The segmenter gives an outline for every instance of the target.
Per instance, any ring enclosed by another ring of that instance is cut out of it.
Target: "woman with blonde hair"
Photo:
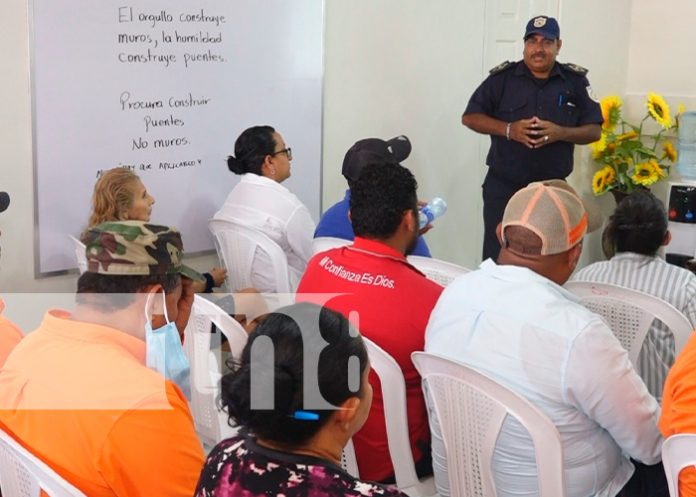
[[[137,174],[127,168],[117,167],[103,173],[95,185],[92,200],[92,211],[90,215],[88,225],[89,227],[109,221],[137,220],[144,221],[150,221],[151,212],[155,199],[150,195]],[[209,273],[204,273],[207,282],[194,282],[193,291],[197,293],[208,293],[212,291],[213,287],[222,285],[228,271],[223,268],[213,267]]]

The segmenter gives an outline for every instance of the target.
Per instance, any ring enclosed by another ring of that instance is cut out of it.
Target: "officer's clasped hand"
[[[513,122],[511,126],[510,138],[524,145],[529,148],[539,148],[553,142],[558,140],[560,136],[561,127],[554,123],[549,121],[542,120],[535,116],[529,119],[524,119]]]

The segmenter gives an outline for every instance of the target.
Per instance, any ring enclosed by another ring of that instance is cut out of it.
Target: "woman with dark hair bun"
[[[609,260],[594,263],[577,272],[571,280],[614,284],[653,295],[672,304],[690,320],[692,326],[696,327],[696,276],[689,270],[667,263],[658,253],[660,247],[667,245],[671,240],[666,212],[662,202],[648,191],[638,191],[631,193],[618,204],[603,233],[603,248]],[[668,372],[675,359],[675,348],[672,334],[662,322],[656,320],[651,327],[640,352],[637,368],[650,393],[661,403],[664,383]]]
[[[341,314],[319,306],[305,303],[288,306],[270,314],[251,335],[241,357],[240,364],[232,365],[232,372],[223,376],[221,397],[231,422],[241,427],[240,435],[223,441],[214,448],[207,459],[196,489],[195,497],[223,497],[240,496],[251,497],[282,496],[287,497],[358,496],[407,497],[396,489],[358,480],[342,470],[340,464],[343,447],[364,422],[370,409],[372,390],[368,380],[369,366],[367,354],[362,338]]]
[[[292,289],[296,287],[312,254],[312,242],[315,225],[306,206],[281,183],[291,176],[292,149],[285,144],[282,136],[270,126],[255,126],[245,130],[236,140],[234,154],[227,159],[228,170],[242,177],[240,182],[235,186],[214,218],[220,220],[233,219],[256,228],[277,243],[287,255]],[[273,291],[275,287],[273,274],[270,263],[264,254],[257,254],[252,277],[256,288],[263,292]]]

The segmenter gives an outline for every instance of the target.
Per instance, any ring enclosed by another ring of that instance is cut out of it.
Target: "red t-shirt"
[[[430,437],[427,414],[421,388],[421,380],[410,358],[411,352],[423,350],[425,330],[431,312],[443,289],[440,285],[430,280],[408,263],[403,254],[377,241],[356,237],[353,245],[319,253],[310,260],[297,291],[297,302],[312,302],[324,305],[350,318],[358,327],[361,333],[381,347],[395,359],[403,371],[406,385],[408,423],[414,460],[420,460],[423,447],[427,447]],[[381,391],[377,376],[371,372],[370,379],[374,392],[371,410],[365,425],[353,438],[361,479],[382,481],[394,474],[388,448]],[[321,295],[328,293],[343,294],[327,300]]]

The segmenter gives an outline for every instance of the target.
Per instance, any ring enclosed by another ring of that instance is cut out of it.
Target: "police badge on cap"
[[[560,29],[558,23],[555,18],[546,16],[536,16],[527,22],[524,38],[525,39],[534,34],[538,34],[548,39],[555,40],[560,38]]]

